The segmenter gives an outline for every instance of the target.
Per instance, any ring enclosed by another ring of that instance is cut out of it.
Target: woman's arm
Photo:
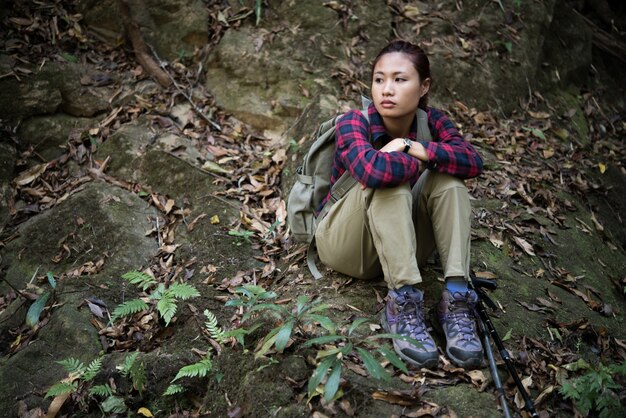
[[[351,111],[341,118],[337,124],[336,143],[338,158],[343,165],[360,184],[372,188],[381,188],[395,186],[406,182],[413,181],[417,178],[419,170],[419,160],[401,152],[386,152],[374,149],[369,139],[369,128],[367,120],[359,111]]]
[[[434,128],[434,132],[433,141],[419,141],[425,149],[428,156],[427,168],[437,172],[447,173],[462,179],[466,179],[475,177],[482,173],[483,167],[483,163],[482,159],[471,144],[467,141],[465,141],[451,121],[444,113],[439,110],[433,108],[429,108],[428,113],[430,127]]]

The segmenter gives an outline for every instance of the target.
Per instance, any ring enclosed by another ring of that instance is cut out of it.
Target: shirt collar
[[[373,102],[368,106],[368,113],[370,124],[370,130],[373,143],[381,139],[388,139],[389,137],[385,130],[383,121],[382,117],[376,109]],[[412,140],[416,140],[417,124],[417,119],[418,118],[414,117],[412,122],[410,131],[407,137]]]

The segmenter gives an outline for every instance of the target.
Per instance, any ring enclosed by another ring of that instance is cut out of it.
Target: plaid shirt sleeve
[[[370,142],[369,125],[366,118],[358,111],[353,110],[344,115],[337,124],[336,143],[336,154],[331,181],[331,185],[347,169],[358,182],[370,188],[381,188],[395,186],[407,182],[414,182],[419,175],[419,160],[400,152],[382,152],[375,149]]]
[[[451,121],[442,111],[432,108],[428,108],[429,126],[433,135],[433,141],[419,141],[426,149],[429,159],[427,163],[427,168],[434,171],[449,174],[462,179],[467,179],[475,177],[482,173],[483,167],[483,161],[472,145],[462,137]]]

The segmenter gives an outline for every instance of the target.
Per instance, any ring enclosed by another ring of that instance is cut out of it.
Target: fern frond
[[[110,396],[99,404],[104,412],[111,413],[121,414],[126,412],[128,408],[127,407],[124,402],[124,398],[117,396]]]
[[[163,283],[159,283],[156,289],[150,294],[149,298],[155,300],[160,300],[162,297],[166,289]]]
[[[173,384],[169,385],[165,392],[164,391],[163,396],[168,396],[176,394],[181,393],[184,391],[184,387],[181,385],[176,384]]]
[[[84,364],[77,359],[73,358],[69,358],[64,360],[58,361],[57,363],[63,366],[68,373],[73,373],[81,375],[85,372],[85,368]]]
[[[113,390],[108,384],[105,384],[101,385],[97,385],[92,387],[87,391],[90,395],[94,396],[106,397],[113,396]]]
[[[204,310],[204,314],[207,318],[205,325],[210,337],[219,343],[224,342],[225,337],[224,332],[218,324],[217,319],[213,313],[208,310]]]
[[[159,313],[164,320],[167,326],[169,323],[174,316],[177,310],[176,302],[173,296],[169,293],[165,292],[160,299],[157,304],[157,309]]]
[[[149,307],[147,303],[140,299],[135,299],[124,302],[120,305],[116,307],[112,314],[111,319],[113,322],[122,317],[131,315],[148,309]]]
[[[140,352],[135,352],[125,357],[124,362],[120,365],[116,366],[116,367],[120,372],[120,374],[124,377],[128,377],[135,362],[139,353]]]
[[[140,395],[141,395],[145,387],[147,382],[147,378],[145,368],[143,362],[135,362],[130,370],[130,376],[134,389],[138,391]]]
[[[173,382],[183,377],[203,377],[212,370],[212,363],[209,358],[205,358],[199,362],[186,366],[182,367],[179,371],[176,376],[172,381]]]
[[[122,278],[126,280],[132,284],[134,284],[141,288],[145,291],[150,287],[158,283],[156,280],[147,274],[142,272],[136,271],[131,271],[122,275]]]
[[[82,378],[85,381],[91,381],[100,371],[102,367],[102,363],[103,359],[101,356],[100,358],[94,359],[87,367]]]
[[[72,393],[78,390],[78,382],[59,382],[51,387],[46,394],[44,398],[53,397],[68,393]]]
[[[170,285],[166,292],[172,295],[173,297],[184,300],[194,297],[200,297],[200,292],[193,286],[188,284],[180,283],[177,283]]]

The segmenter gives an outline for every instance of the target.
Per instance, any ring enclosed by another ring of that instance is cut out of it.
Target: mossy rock
[[[320,93],[338,93],[338,86],[332,79],[332,75],[341,69],[350,72],[353,65],[351,60],[368,62],[386,41],[383,35],[392,33],[387,7],[381,1],[354,4],[351,17],[343,25],[335,11],[317,2],[300,2],[296,8],[285,2],[271,1],[268,6],[263,8],[263,16],[258,27],[246,23],[239,28],[228,30],[207,59],[206,87],[213,93],[219,106],[260,130],[283,131],[305,107],[309,101],[308,97]],[[370,40],[353,45],[344,44],[337,39],[349,39],[360,40],[359,36],[366,36]],[[348,49],[352,51],[353,56],[345,56]],[[294,49],[294,45],[312,46]],[[247,65],[240,65],[243,59]]]
[[[8,199],[11,192],[11,188],[10,184],[13,178],[14,172],[14,168],[17,155],[15,146],[7,142],[0,142],[0,231],[2,229],[9,216],[8,203]]]
[[[59,157],[67,152],[67,146],[70,136],[81,138],[84,131],[98,125],[97,119],[75,117],[62,113],[57,114],[44,116],[35,116],[24,121],[19,127],[18,134],[21,149],[26,149],[31,146],[40,156],[49,161]]]
[[[150,218],[154,221],[159,216],[155,209],[150,207],[136,195],[106,183],[96,181],[85,185],[83,190],[75,193],[60,204],[30,219],[19,227],[19,237],[7,244],[2,250],[3,264],[6,268],[6,278],[15,288],[22,289],[35,273],[42,275],[49,270],[56,276],[78,268],[85,263],[104,259],[103,272],[114,277],[118,277],[125,272],[146,265],[157,250],[157,243],[155,239],[146,236],[146,232],[153,228]],[[5,290],[7,284],[1,284],[0,289]]]
[[[63,367],[55,362],[72,357],[78,359],[86,364],[98,357],[101,349],[97,331],[89,321],[91,314],[86,310],[77,310],[78,303],[75,299],[65,300],[65,304],[52,311],[50,321],[38,331],[36,338],[26,347],[12,356],[0,358],[0,409],[8,416],[17,416],[17,399],[23,400],[29,408],[41,407],[45,410],[52,399],[44,399],[44,395],[51,386],[68,376]]]
[[[154,47],[159,57],[171,61],[179,58],[193,55],[195,48],[203,48],[209,40],[208,30],[209,12],[205,4],[200,0],[187,1],[179,0],[149,0],[145,1],[128,1],[129,6],[133,20],[138,23],[146,42]],[[85,16],[84,20],[89,28],[103,38],[112,43],[117,43],[124,38],[124,30],[117,1],[111,0],[104,1],[82,0],[77,5],[79,11]]]

